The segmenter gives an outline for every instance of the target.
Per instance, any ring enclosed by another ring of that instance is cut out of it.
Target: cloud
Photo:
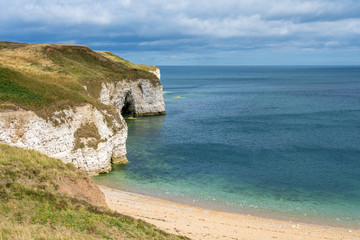
[[[245,0],[200,0],[196,1],[184,0],[175,1],[165,0],[101,0],[75,0],[71,1],[61,0],[56,1],[40,0],[13,0],[9,2],[4,1],[0,2],[0,9],[7,9],[0,16],[0,38],[4,40],[17,41],[44,42],[73,42],[117,50],[173,52],[180,51],[186,52],[203,51],[231,51],[251,49],[333,49],[360,49],[360,2],[356,0],[255,0],[251,1]]]

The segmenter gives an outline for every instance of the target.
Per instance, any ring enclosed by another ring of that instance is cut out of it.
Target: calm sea
[[[219,210],[334,225],[360,228],[360,67],[261,67],[160,67],[165,94],[167,116],[147,117],[128,120],[129,134],[127,145],[129,163],[125,166],[115,166],[112,172],[94,178],[97,183],[111,187]]]

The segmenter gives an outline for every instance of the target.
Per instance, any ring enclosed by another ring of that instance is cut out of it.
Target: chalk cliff
[[[163,96],[163,91],[161,83],[154,84],[146,79],[139,79],[131,82],[125,81],[103,83],[102,88],[100,94],[100,101],[105,104],[110,105],[114,105],[118,107],[120,111],[124,114],[137,115],[152,115],[165,114],[165,106]]]
[[[135,115],[148,115],[165,114],[165,108],[160,80],[160,70],[156,67],[150,67],[143,65],[124,65],[107,52],[103,54],[93,51],[83,46],[19,44],[0,42],[0,142],[19,147],[37,150],[52,157],[58,158],[66,163],[71,162],[77,167],[84,170],[93,175],[111,170],[111,163],[126,163],[126,149],[127,126],[121,113]]]
[[[132,115],[151,115],[166,114],[163,96],[163,88],[160,82],[160,70],[157,66],[136,65],[109,52],[98,51],[97,53],[117,63],[132,69],[135,71],[146,71],[156,76],[155,79],[140,78],[132,81],[121,81],[103,82],[101,86],[100,96],[99,98],[102,103],[109,105],[116,105],[123,114]]]
[[[25,110],[20,108],[17,110],[9,110],[0,112],[0,140],[4,143],[14,146],[36,150],[46,154],[51,157],[59,158],[66,163],[71,162],[77,167],[93,175],[103,172],[107,172],[111,170],[110,159],[114,159],[115,162],[121,160],[126,161],[126,150],[127,126],[122,116],[120,121],[114,120],[108,125],[105,118],[110,116],[103,112],[88,104],[74,108],[56,112],[48,121],[38,116],[32,111]]]

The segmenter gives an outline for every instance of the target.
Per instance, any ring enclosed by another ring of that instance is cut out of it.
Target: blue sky
[[[185,0],[170,1],[166,0],[73,0],[69,1],[61,0],[0,0],[1,13],[0,18],[0,40],[35,43],[62,43],[86,45],[95,50],[108,50],[137,63],[144,63],[152,65],[321,65],[360,65],[360,0],[316,0],[312,1],[302,0],[199,0],[195,1]]]

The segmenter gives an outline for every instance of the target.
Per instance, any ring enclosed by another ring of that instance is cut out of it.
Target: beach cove
[[[360,240],[360,1],[306,0],[208,1],[93,1],[30,1],[16,0],[0,2],[3,10],[0,37],[0,240],[53,239],[98,240],[102,239],[163,240],[218,239],[249,240],[253,239]]]
[[[360,107],[358,103],[360,88],[360,69],[356,67],[161,67],[167,115],[152,117],[139,117],[127,119],[128,131],[127,145],[129,164],[114,167],[110,173],[100,175],[94,178],[97,184],[124,191],[131,192],[219,211],[286,220],[354,229],[360,229],[360,148],[360,140],[357,132]]]
[[[249,240],[268,240],[272,239],[285,240],[315,239],[318,240],[351,240],[360,239],[360,231],[358,230],[317,225],[258,217],[247,215],[221,212],[164,200],[143,195],[122,191],[102,186],[98,186],[105,195],[106,201],[110,209],[150,223],[163,230],[170,233],[186,236],[192,239],[197,240],[203,239],[210,240],[220,239]]]

